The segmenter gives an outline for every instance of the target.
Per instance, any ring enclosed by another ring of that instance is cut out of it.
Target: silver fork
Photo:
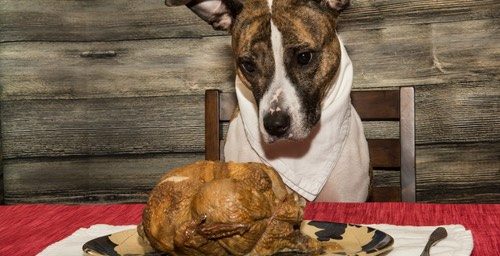
[[[430,248],[436,244],[438,242],[447,237],[447,233],[446,229],[442,227],[438,227],[432,232],[426,245],[423,251],[420,256],[430,256]]]

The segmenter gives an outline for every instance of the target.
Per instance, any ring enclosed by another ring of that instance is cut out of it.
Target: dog
[[[247,162],[263,162],[275,168],[288,186],[309,201],[338,201],[361,202],[367,199],[370,181],[368,148],[361,121],[350,101],[350,93],[352,85],[352,65],[343,45],[336,32],[337,18],[349,4],[349,0],[247,0],[243,3],[236,0],[165,0],[168,6],[185,5],[216,29],[229,31],[232,39],[232,47],[236,69],[236,90],[239,110],[231,120],[224,149],[226,161]]]

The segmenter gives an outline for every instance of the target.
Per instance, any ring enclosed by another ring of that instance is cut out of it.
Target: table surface
[[[483,256],[491,256],[500,255],[500,204],[429,204],[407,203],[311,203],[306,206],[305,219],[348,223],[367,224],[385,223],[399,225],[416,225],[420,226],[454,224],[461,224],[472,231],[474,239],[474,249],[472,255]],[[48,245],[64,238],[80,228],[97,224],[126,225],[139,223],[144,205],[140,204],[92,205],[46,205],[37,204],[27,205],[0,206],[0,255],[35,255]]]

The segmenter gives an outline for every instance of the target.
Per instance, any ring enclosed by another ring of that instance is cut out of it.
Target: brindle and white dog
[[[349,5],[349,0],[247,0],[243,3],[236,0],[167,0],[167,5],[186,5],[199,16],[217,29],[228,30],[232,36],[232,47],[236,65],[236,91],[240,110],[230,124],[225,149],[226,160],[242,162],[254,161],[267,163],[275,168],[288,186],[309,200],[324,201],[363,201],[367,198],[369,183],[369,161],[367,144],[359,117],[349,101],[352,82],[352,65],[343,45],[336,33],[337,18],[341,11]]]

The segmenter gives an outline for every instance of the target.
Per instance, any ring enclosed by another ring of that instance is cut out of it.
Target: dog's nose
[[[264,127],[269,134],[278,137],[285,135],[288,130],[290,126],[290,117],[286,112],[282,111],[276,111],[272,113],[267,113],[264,117],[263,122],[264,120]]]

